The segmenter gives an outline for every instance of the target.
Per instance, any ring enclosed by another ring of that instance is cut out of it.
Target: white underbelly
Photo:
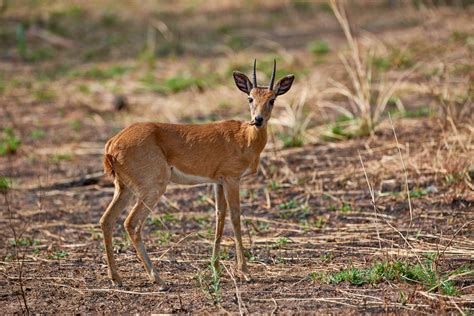
[[[185,184],[190,185],[208,183],[214,183],[217,182],[210,178],[195,175],[187,174],[181,171],[174,166],[172,166],[171,169],[171,182],[178,184]]]

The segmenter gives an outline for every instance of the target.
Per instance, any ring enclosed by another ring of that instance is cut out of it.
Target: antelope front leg
[[[238,178],[237,180],[226,181],[224,185],[224,191],[227,202],[230,209],[230,214],[235,236],[236,249],[237,263],[237,269],[241,272],[246,282],[251,280],[247,267],[244,254],[244,250],[242,240],[241,228],[240,211],[239,183]]]
[[[227,203],[225,198],[223,186],[219,184],[215,184],[214,187],[215,192],[216,214],[216,227],[214,243],[211,262],[213,265],[215,270],[219,271],[220,267],[219,263],[220,257],[220,245],[223,232],[224,228],[225,219],[227,211]]]

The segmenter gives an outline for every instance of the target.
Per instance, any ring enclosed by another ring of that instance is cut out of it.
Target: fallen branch
[[[54,46],[55,46],[68,49],[74,48],[75,46],[74,42],[71,40],[53,33],[49,30],[43,29],[36,25],[35,25],[31,27],[30,27],[27,32],[28,35],[33,37],[37,37]]]
[[[104,177],[104,171],[100,171],[89,174],[73,178],[58,181],[51,184],[47,186],[35,186],[24,188],[32,191],[41,190],[45,190],[49,191],[52,190],[56,190],[67,189],[67,188],[84,186],[93,185],[99,183],[99,180]]]

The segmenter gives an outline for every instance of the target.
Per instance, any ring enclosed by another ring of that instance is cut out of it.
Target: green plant
[[[309,280],[313,282],[315,282],[323,280],[325,278],[325,274],[322,272],[310,272],[308,275]]]
[[[114,66],[107,68],[100,68],[95,66],[85,70],[73,70],[69,71],[68,76],[71,78],[80,78],[100,80],[106,80],[121,76],[131,71],[133,68],[129,66],[117,65],[119,66]]]
[[[93,240],[101,240],[103,239],[103,235],[101,231],[97,230],[93,227],[90,227],[90,233],[91,237],[89,237]]]
[[[207,203],[210,198],[208,194],[203,194],[198,197],[198,201],[201,203]]]
[[[297,200],[293,198],[289,201],[279,204],[279,209],[293,209],[297,207],[298,205],[298,204]]]
[[[219,304],[222,300],[221,292],[220,267],[215,267],[213,263],[211,262],[208,267],[208,270],[203,273],[199,271],[194,278],[197,282],[198,286],[206,297],[212,301],[215,305]],[[209,277],[209,273],[211,274]]]
[[[355,268],[351,268],[351,269],[346,270],[336,273],[329,275],[329,283],[334,284],[338,284],[345,281],[350,283],[353,285],[362,285],[369,282],[364,278],[363,271],[360,270]]]
[[[80,92],[84,94],[90,94],[91,92],[91,91],[88,85],[84,84],[80,84],[77,86],[77,90]]]
[[[281,237],[275,242],[274,247],[275,248],[279,248],[287,244],[291,241],[289,238],[285,237]]]
[[[411,118],[428,117],[432,116],[434,114],[434,110],[432,108],[425,106],[417,108],[413,109],[410,109],[401,110],[397,109],[391,110],[389,112],[392,117],[400,117]]]
[[[72,159],[72,154],[64,153],[56,153],[58,154],[53,154],[51,157],[53,163],[60,163],[62,161],[68,161]]]
[[[220,303],[221,299],[222,299],[220,293],[221,287],[220,272],[220,268],[215,266],[214,264],[210,264],[210,268],[212,271],[212,280],[210,284],[210,292],[214,298],[214,303],[216,304]]]
[[[257,259],[256,258],[254,254],[254,253],[249,250],[247,250],[244,252],[244,256],[248,259],[249,262],[253,262]]]
[[[313,54],[318,56],[325,55],[330,52],[330,48],[328,43],[324,41],[318,40],[317,41],[313,41],[308,44],[308,50]]]
[[[121,251],[125,249],[130,248],[131,244],[131,241],[129,236],[128,233],[124,232],[122,235],[122,238],[114,238],[112,241],[113,246],[114,248],[118,248]]]
[[[390,63],[393,67],[400,69],[406,69],[414,65],[413,56],[413,52],[409,49],[401,50],[397,48],[393,48],[391,52],[389,57]]]
[[[320,216],[321,217],[318,217],[314,223],[314,226],[318,227],[316,228],[321,228],[325,225],[326,221],[324,217]]]
[[[30,138],[35,140],[37,139],[41,139],[45,137],[46,136],[46,132],[44,130],[40,129],[36,129],[32,131],[30,135]]]
[[[303,11],[307,11],[312,9],[313,4],[311,1],[303,0],[292,0],[291,3],[292,6],[296,9]]]
[[[74,119],[76,120],[71,121],[69,124],[72,129],[76,132],[79,132],[82,128],[83,127],[82,122],[78,119]]]
[[[410,193],[410,197],[413,198],[417,198],[428,194],[428,190],[424,189],[416,188],[418,189],[411,190]]]
[[[67,252],[63,250],[59,250],[49,255],[48,258],[51,259],[59,260],[67,258],[69,256],[68,252]]]
[[[384,57],[373,56],[371,61],[372,63],[378,71],[385,71],[389,69],[391,65],[389,59]]]
[[[282,140],[283,144],[283,148],[289,148],[298,147],[302,147],[304,144],[304,142],[300,134],[293,135],[279,134],[279,138]]]
[[[55,100],[56,98],[56,94],[52,91],[45,88],[40,88],[40,89],[35,91],[34,94],[35,98],[39,101],[50,102]]]
[[[179,223],[179,221],[172,213],[166,212],[163,216],[159,217],[153,217],[149,219],[149,222],[153,225],[160,227],[164,227],[167,224]]]
[[[19,56],[25,60],[28,58],[28,53],[27,48],[25,27],[23,23],[19,23],[16,28],[16,33],[17,49]]]
[[[12,182],[10,178],[4,176],[0,176],[0,193],[3,194],[7,193],[8,191],[11,187],[11,182]]]
[[[3,74],[1,72],[0,74],[0,94],[3,94],[7,89],[7,82],[6,82]]]
[[[352,210],[352,208],[350,204],[345,202],[344,202],[340,209],[340,211],[345,213],[353,211]]]
[[[164,81],[164,85],[165,89],[171,92],[175,93],[195,87],[199,89],[204,89],[206,83],[203,79],[194,77],[187,75],[179,75],[169,78]]]
[[[328,252],[326,253],[320,257],[320,259],[323,263],[327,263],[330,262],[333,257],[333,253],[332,252]]]
[[[236,50],[240,50],[244,48],[248,45],[247,44],[245,40],[242,36],[236,35],[232,35],[227,38],[225,43],[226,43],[227,47],[228,45],[231,49]]]
[[[170,231],[166,230],[158,230],[154,232],[154,235],[158,237],[157,241],[159,244],[168,245],[171,240],[172,235]]]
[[[40,245],[41,242],[39,240],[28,238],[18,238],[15,240],[10,240],[10,244],[12,245],[24,247],[32,246],[36,246]]]
[[[260,222],[258,225],[258,229],[260,232],[264,232],[268,231],[270,226],[269,225],[269,224],[264,222]]]
[[[407,303],[408,302],[406,293],[402,290],[400,288],[399,293],[399,301],[402,305],[406,305]]]
[[[274,190],[278,190],[280,187],[280,185],[278,181],[274,180],[272,180],[268,186],[270,189]]]
[[[312,276],[312,280],[320,281],[324,283],[337,284],[344,282],[359,286],[366,284],[374,284],[389,281],[398,281],[411,283],[415,282],[421,284],[427,289],[432,290],[439,287],[442,294],[447,295],[456,295],[458,292],[451,278],[459,274],[473,272],[470,268],[462,267],[448,273],[438,274],[432,269],[419,264],[412,264],[400,261],[394,261],[392,262],[384,262],[378,263],[366,269],[361,269],[352,267],[338,272],[330,273],[319,273]],[[436,257],[430,256],[430,261]]]
[[[144,76],[139,79],[140,82],[148,89],[153,92],[163,94],[161,93],[166,93],[166,90],[164,86],[163,88],[163,85],[159,83],[158,79],[154,76],[154,74],[150,72],[151,73],[148,73]]]
[[[4,128],[3,131],[2,136],[0,139],[0,156],[4,156],[8,154],[14,154],[16,153],[18,148],[21,143],[20,139],[17,138],[11,128]]]

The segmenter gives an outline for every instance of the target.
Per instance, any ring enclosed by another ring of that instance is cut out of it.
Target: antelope
[[[168,290],[166,283],[160,278],[149,257],[142,241],[142,230],[145,220],[166,190],[168,183],[186,184],[191,185],[206,183],[214,184],[216,213],[216,226],[211,261],[215,268],[219,269],[219,252],[226,214],[229,208],[235,238],[238,275],[249,281],[250,276],[245,260],[241,232],[239,185],[242,177],[256,174],[259,165],[260,155],[266,144],[267,138],[267,125],[270,118],[276,97],[289,91],[294,80],[294,75],[288,75],[282,78],[275,84],[276,60],[273,65],[273,72],[268,86],[257,86],[256,59],[253,65],[253,78],[252,82],[244,73],[233,71],[233,77],[237,88],[248,95],[251,118],[249,122],[230,120],[204,124],[135,123],[126,128],[113,137],[105,144],[104,163],[105,172],[113,177],[115,188],[113,199],[106,209],[100,221],[104,241],[109,278],[115,286],[122,286],[122,281],[118,272],[112,246],[112,236],[115,225],[121,211],[133,200],[135,204],[123,224],[151,282],[157,283],[162,291]]]

